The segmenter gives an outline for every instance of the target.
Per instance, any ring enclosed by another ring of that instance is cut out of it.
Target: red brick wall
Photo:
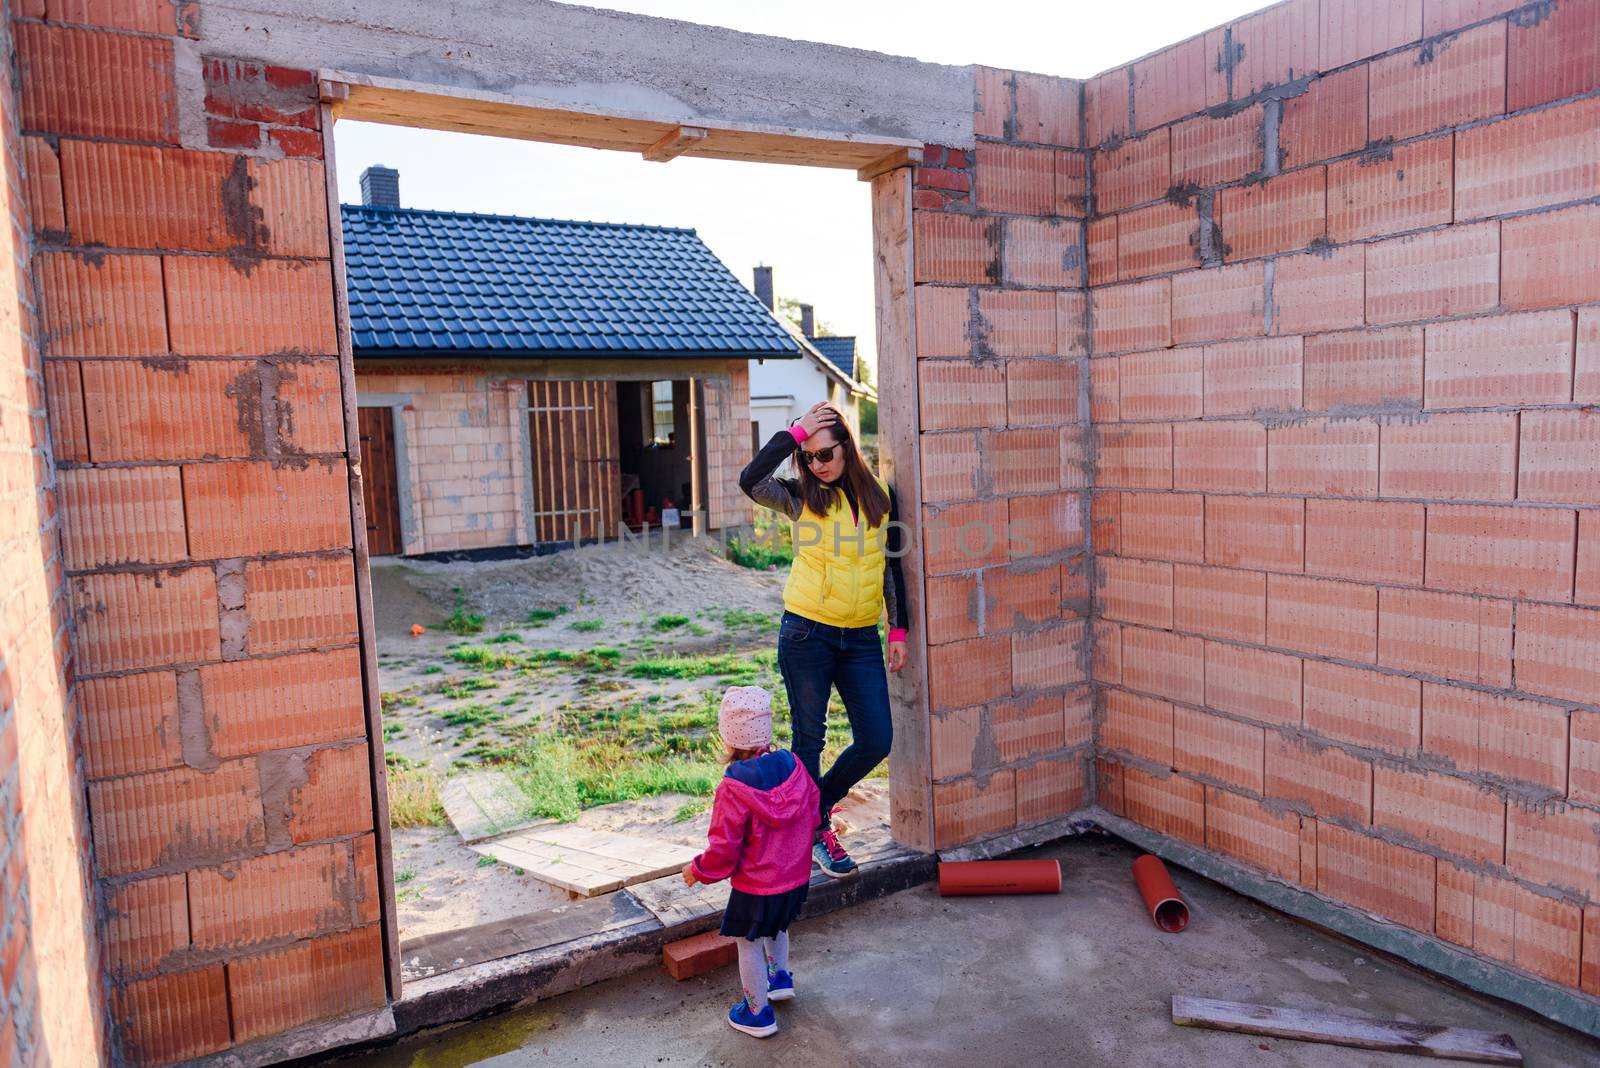
[[[1587,408],[1600,398],[1600,2],[1580,0],[1524,5],[1293,0],[1091,80],[1085,92],[1096,211],[1087,225],[1092,314],[1091,402],[1098,439],[1093,508],[1099,803],[1137,822],[1560,984],[1600,995],[1600,419]]]

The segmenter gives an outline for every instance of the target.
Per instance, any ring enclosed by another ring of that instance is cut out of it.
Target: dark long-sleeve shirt
[[[798,480],[776,476],[777,469],[800,448],[796,437],[788,429],[777,432],[742,471],[739,480],[741,490],[756,503],[798,521],[805,507]],[[908,628],[908,623],[902,562],[904,530],[901,524],[896,493],[891,485],[889,491],[890,507],[885,535],[885,568],[883,591],[886,613],[890,628],[904,633]],[[859,514],[858,504],[847,483],[839,484],[854,514]]]

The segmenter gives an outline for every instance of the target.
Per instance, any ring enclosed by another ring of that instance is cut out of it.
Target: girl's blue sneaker
[[[776,1033],[778,1029],[774,1011],[770,1003],[759,1013],[754,1013],[750,1010],[748,999],[744,999],[732,1006],[728,1015],[729,1024],[736,1030],[755,1037],[764,1038]]]
[[[792,1000],[795,996],[795,992],[792,974],[787,971],[779,969],[769,976],[768,985],[768,996],[769,1002]]]

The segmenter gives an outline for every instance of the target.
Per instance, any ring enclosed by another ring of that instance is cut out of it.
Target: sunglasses
[[[830,446],[811,452],[800,450],[800,456],[806,467],[819,462],[824,464],[831,462],[836,451],[841,448],[837,446]]]

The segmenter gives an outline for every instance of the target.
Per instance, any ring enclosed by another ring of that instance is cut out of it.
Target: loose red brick
[[[1267,483],[1267,430],[1261,423],[1250,421],[1204,420],[1177,424],[1172,429],[1172,455],[1173,485],[1174,489],[1221,493],[1265,492]],[[1175,350],[1189,353],[1196,350]]]
[[[1060,618],[1063,599],[1060,565],[1029,563],[1006,568],[991,569],[984,572],[985,596],[985,633],[991,634],[1003,630],[1018,628],[1049,622]]]
[[[1591,704],[1600,688],[1600,612],[1583,608],[1524,604],[1518,606],[1515,656],[1517,685],[1525,692]]]
[[[1420,681],[1346,666],[1309,660],[1304,663],[1303,723],[1307,728],[1328,737],[1366,747],[1401,752],[1415,752],[1421,741]]]
[[[1334,163],[1328,169],[1328,234],[1336,243],[1430,227],[1452,221],[1452,136],[1448,134],[1390,148],[1385,157],[1363,156]]]
[[[289,834],[295,843],[372,831],[373,817],[370,786],[371,772],[368,748],[365,744],[317,750],[305,758],[305,782],[290,789],[287,809]]]
[[[165,39],[19,22],[14,33],[22,83],[21,122],[29,130],[120,139],[172,143],[178,141],[172,41]]]
[[[1381,582],[1422,584],[1425,510],[1422,505],[1386,502],[1312,500],[1306,502],[1305,570],[1306,574]]]
[[[1233,46],[1238,57],[1234,67],[1232,85],[1235,100],[1273,86],[1284,85],[1313,73],[1319,66],[1319,4],[1310,0],[1291,0],[1248,16],[1232,24]]]
[[[1426,584],[1431,587],[1466,592],[1554,601],[1572,600],[1577,527],[1575,513],[1569,510],[1478,506],[1430,506],[1427,525]]]
[[[1008,283],[1017,285],[1066,287],[1082,285],[1084,256],[1082,226],[1075,221],[1059,219],[1012,218],[1005,220],[1004,277]]]
[[[1374,9],[1361,0],[1323,0],[1320,9],[1320,69],[1331,70],[1367,57],[1383,53],[1417,40],[1423,35],[1423,0],[1399,0]]]
[[[1316,167],[1297,171],[1256,184],[1232,187],[1219,191],[1215,211],[1230,261],[1249,259],[1280,252],[1302,249],[1325,236],[1328,201],[1325,168]]]
[[[1302,339],[1297,336],[1225,343],[1205,346],[1205,412],[1206,416],[1248,415],[1265,411],[1299,409],[1302,398]]]
[[[1508,812],[1506,863],[1513,873],[1540,885],[1577,892],[1592,899],[1600,897],[1600,824],[1594,811],[1570,807],[1532,810],[1513,803]]]
[[[1216,60],[1222,44],[1222,32],[1219,28],[1135,62],[1132,67],[1134,120],[1137,129],[1147,130],[1227,101],[1226,75],[1219,70]]]
[[[1255,262],[1184,273],[1172,278],[1172,340],[1177,343],[1260,336],[1265,333],[1264,264]]]
[[[259,850],[265,843],[259,782],[253,763],[231,760],[208,772],[184,768],[92,783],[89,788],[97,865],[106,874],[119,875],[246,850]]]
[[[966,356],[972,353],[972,341],[969,324],[971,303],[968,289],[939,286],[916,286],[914,292],[917,356],[922,357],[951,356]]]
[[[1278,143],[1285,167],[1297,167],[1357,151],[1367,143],[1368,65],[1363,65],[1312,80],[1305,93],[1283,101]]]
[[[1006,424],[1006,381],[1004,367],[994,363],[977,363],[964,360],[929,360],[918,361],[917,370],[920,402],[919,413],[922,431],[981,428]]]
[[[1012,637],[1011,684],[1017,693],[1075,685],[1088,680],[1088,653],[1086,620],[1080,618],[1028,633],[1019,633]]]
[[[1097,484],[1106,487],[1123,487],[1133,489],[1170,489],[1172,485],[1172,427],[1166,424],[1107,425],[1099,429],[1099,445],[1097,455]]]
[[[1426,681],[1423,686],[1423,750],[1445,758],[1459,771],[1486,772],[1508,779],[1539,784],[1559,794],[1566,789],[1568,762],[1568,712],[1555,705],[1485,693]],[[1577,718],[1573,722],[1573,749],[1577,752]],[[1573,771],[1576,783],[1579,762],[1574,758]]]
[[[1082,807],[1086,803],[1087,793],[1086,759],[1080,756],[1070,758],[1041,760],[1025,768],[1018,768],[1015,773],[1017,820],[1019,825],[1062,816]]]
[[[1318,892],[1426,933],[1433,931],[1435,907],[1436,858],[1320,821],[1317,828]]]
[[[1590,98],[1555,108],[1534,112],[1461,131],[1456,136],[1455,161],[1455,212],[1458,219],[1469,219],[1532,209],[1600,195],[1600,99]]]
[[[1091,220],[1086,227],[1086,253],[1088,261],[1088,284],[1096,287],[1118,281],[1120,276],[1117,260],[1119,233],[1118,217],[1113,215]]]
[[[1126,139],[1114,148],[1103,149],[1094,155],[1095,209],[1097,214],[1108,214],[1164,198],[1174,183],[1172,145],[1169,130],[1164,128],[1138,138]]]
[[[1259,104],[1224,118],[1198,117],[1172,126],[1172,185],[1211,186],[1244,178],[1262,168],[1262,132],[1263,108]]]
[[[1174,711],[1174,770],[1239,787],[1259,793],[1263,784],[1263,759],[1264,733],[1263,728],[1179,706]]]
[[[1500,245],[1499,224],[1493,222],[1462,226],[1379,242],[1366,248],[1367,321],[1374,324],[1465,314],[1492,309],[1500,299]]]
[[[339,1017],[385,1004],[386,996],[381,928],[372,925],[296,944],[288,948],[227,962],[228,988],[231,1000],[235,1040],[241,1042],[286,1031],[317,1019]]]
[[[1297,499],[1210,496],[1205,499],[1205,562],[1214,565],[1297,572],[1303,568],[1306,527],[1304,516],[1305,502]]]
[[[1433,414],[1421,423],[1391,422],[1380,427],[1380,494],[1384,496],[1490,500],[1512,500],[1517,488],[1518,418],[1515,413]]]
[[[1404,671],[1422,672],[1468,682],[1503,687],[1511,684],[1512,648],[1512,614],[1509,602],[1415,590],[1380,589],[1379,597],[1379,664]]]
[[[89,674],[182,664],[215,659],[220,655],[216,591],[213,570],[204,567],[164,573],[111,573],[90,575],[73,580],[73,610],[78,630],[74,647],[77,670]]]
[[[934,783],[933,788],[935,839],[936,848],[945,849],[973,839],[1013,828],[1017,821],[1017,805],[1014,770],[1008,769],[992,775],[987,783],[980,786],[973,778],[951,783]]]
[[[191,465],[182,469],[190,554],[199,559],[227,558],[262,553],[303,552],[350,547],[351,541],[348,496],[348,477],[343,461],[332,463],[312,463],[302,468],[277,467],[264,463],[224,463]],[[257,517],[251,525],[240,525],[237,520],[242,514]]]
[[[1567,786],[1567,791],[1572,800],[1591,804],[1600,803],[1600,712],[1578,709],[1570,712],[1570,747],[1569,751],[1570,775]]]
[[[936,711],[954,709],[978,704],[1008,695],[1011,690],[1011,638],[1005,634],[935,647],[929,650],[928,658],[930,706]],[[973,664],[984,664],[983,671],[972,671]]]
[[[1371,62],[1369,110],[1370,136],[1374,139],[1403,138],[1500,114],[1505,112],[1506,34],[1504,22],[1494,22]]]
[[[978,206],[983,210],[1034,215],[1056,214],[1057,202],[1055,176],[1056,153],[1054,149],[983,142],[977,145],[976,196]]]
[[[1120,770],[1126,818],[1163,834],[1188,841],[1198,845],[1204,843],[1204,788],[1201,783],[1178,775],[1156,776],[1133,767],[1125,767]]]
[[[1578,520],[1578,540],[1576,558],[1576,574],[1574,600],[1579,604],[1600,605],[1600,513],[1589,511],[1581,511]]]
[[[1162,202],[1127,212],[1117,217],[1117,269],[1120,278],[1130,279],[1182,270],[1198,266],[1199,232],[1200,222],[1194,206]]]
[[[1365,248],[1357,244],[1344,248],[1280,257],[1275,262],[1270,313],[1275,334],[1293,334],[1358,327],[1364,322]],[[1307,338],[1307,347],[1322,338]]]
[[[1373,406],[1420,409],[1423,397],[1423,327],[1396,327],[1382,330],[1355,331],[1306,337],[1304,353],[1304,399],[1306,408],[1319,411],[1337,407]],[[1284,265],[1280,263],[1279,286]]]
[[[1237,858],[1283,879],[1293,880],[1299,877],[1300,857],[1300,818],[1292,813],[1277,812],[1254,800],[1210,786],[1206,787],[1206,843],[1209,848]]]
[[[106,890],[106,947],[112,968],[116,972],[137,973],[153,971],[168,955],[188,948],[190,943],[189,906],[185,875],[181,873],[123,884]]]
[[[1334,747],[1314,744],[1306,739],[1293,739],[1275,732],[1267,732],[1265,738],[1265,795],[1292,802],[1310,813],[1329,818],[1344,818],[1363,824],[1370,822],[1373,775],[1373,764]]]
[[[1266,639],[1267,611],[1267,578],[1258,571],[1231,571],[1225,568],[1197,568],[1180,564],[1173,571],[1173,627],[1197,635],[1258,643]],[[1296,709],[1300,699],[1296,694]]]
[[[1201,704],[1204,699],[1204,641],[1199,638],[1125,625],[1122,630],[1123,683],[1131,689],[1191,704]]]
[[[246,275],[224,257],[164,257],[168,314],[174,351],[184,355],[233,355],[295,353],[314,355],[337,354],[330,268],[327,262],[261,261]]]
[[[996,284],[1000,281],[999,242],[1001,221],[944,212],[918,211],[913,213],[916,282],[947,282],[961,284]]]
[[[156,257],[78,253],[44,253],[37,258],[42,298],[42,319],[49,355],[104,355],[140,356],[163,354],[167,349],[167,326],[163,306],[161,261]]]
[[[1571,311],[1561,310],[1427,325],[1425,407],[1510,406],[1561,403],[1571,400],[1573,373],[1574,319]]]
[[[81,681],[77,689],[79,710],[83,718],[85,763],[91,778],[103,778],[171,767],[183,763],[175,676],[170,672],[151,672]]]
[[[1122,419],[1132,420],[1197,418],[1203,411],[1203,350],[1196,348],[1129,353],[1118,358],[1119,411]]]
[[[1017,140],[1064,146],[1080,145],[1079,120],[1081,84],[1078,80],[1018,71],[1014,76],[1016,107],[1014,136]]]
[[[984,432],[982,440],[985,471],[995,492],[1005,494],[1055,491],[1063,488],[1060,432],[1055,428],[1024,429]]]
[[[312,159],[321,159],[323,155],[323,139],[320,133],[310,130],[279,128],[271,128],[267,130],[269,140],[288,156]]]
[[[1506,802],[1477,785],[1448,776],[1380,766],[1375,770],[1373,813],[1374,825],[1392,828],[1458,856],[1487,863],[1501,864],[1505,851]]]
[[[1121,495],[1121,517],[1123,525],[1121,550],[1125,555],[1197,563],[1204,559],[1204,498],[1197,494],[1125,493]]]
[[[136,1063],[148,1065],[170,1064],[225,1049],[231,1044],[227,987],[222,964],[190,971],[157,975],[115,988],[113,998],[117,1020],[124,1022],[125,1051]]]
[[[214,251],[259,243],[265,235],[251,213],[251,190],[245,159],[220,153],[65,139],[60,146],[66,208],[76,242],[105,245],[114,247]]]
[[[1268,575],[1267,600],[1267,644],[1369,663],[1376,662],[1377,618],[1377,590],[1372,586],[1287,575]]]
[[[1206,642],[1206,704],[1218,710],[1277,725],[1297,727],[1301,724],[1302,684],[1301,660],[1293,656],[1211,642]],[[1251,788],[1260,793],[1260,784]]]
[[[1600,204],[1591,204],[1506,220],[1502,225],[1503,260],[1501,290],[1504,304],[1511,308],[1532,308],[1600,300]]]
[[[1173,707],[1169,702],[1140,696],[1119,690],[1107,690],[1105,694],[1100,730],[1100,744],[1107,749],[1125,752],[1163,766],[1170,766],[1173,758]]]
[[[1045,292],[983,289],[978,291],[978,317],[973,321],[972,332],[979,340],[979,350],[981,354],[1005,357],[1027,357],[1057,354],[1057,295]]]
[[[1342,496],[1373,496],[1378,490],[1379,427],[1374,422],[1316,419],[1296,425],[1274,428],[1269,435],[1268,490],[1273,493],[1294,493]]]
[[[1008,511],[1005,499],[953,505],[935,510],[925,509],[923,519],[925,568],[929,574],[941,574],[1008,562]]]
[[[1082,496],[1073,494],[1057,494],[1044,496],[1011,497],[1007,503],[1009,510],[1007,529],[1010,545],[1010,558],[1015,559],[1055,554],[1082,548],[1084,544],[1084,512]]]
[[[1127,136],[1130,132],[1129,100],[1130,68],[1121,67],[1089,79],[1084,85],[1084,115],[1088,145],[1099,146],[1113,139]]]
[[[1600,308],[1588,307],[1577,309],[1578,325],[1576,341],[1574,392],[1573,400],[1580,402],[1600,401]]]
[[[1098,563],[1097,594],[1100,609],[1106,618],[1160,628],[1170,628],[1173,624],[1173,571],[1172,564],[1104,556]]]
[[[261,447],[261,370],[255,361],[193,361],[172,365],[122,361],[86,361],[82,364],[83,386],[92,455],[97,462],[245,457]]]
[[[1522,414],[1517,494],[1520,499],[1555,502],[1590,503],[1600,499],[1600,414],[1587,410],[1529,412]]]
[[[1147,281],[1094,289],[1091,294],[1094,311],[1093,326],[1093,348],[1096,353],[1119,352],[1169,346],[1172,342],[1172,282],[1168,279],[1153,279]]]
[[[1509,28],[1507,78],[1508,110],[1513,111],[1593,89],[1600,83],[1600,47],[1593,30],[1600,11],[1594,0],[1566,0],[1547,9],[1536,9],[1538,17],[1513,19]]]
[[[269,659],[245,660],[202,666],[199,674],[212,753],[223,758],[259,752],[354,739],[364,735],[365,719],[359,651],[353,646],[336,652],[299,654]]]

